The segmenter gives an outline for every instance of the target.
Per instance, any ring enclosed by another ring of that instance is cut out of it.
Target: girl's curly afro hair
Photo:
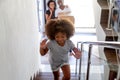
[[[45,26],[45,32],[47,36],[50,40],[54,40],[55,38],[55,34],[59,32],[66,33],[67,37],[68,40],[72,35],[73,37],[73,35],[75,31],[74,26],[72,22],[66,19],[52,19],[48,21]]]

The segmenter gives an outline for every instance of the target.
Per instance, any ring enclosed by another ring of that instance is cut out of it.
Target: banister
[[[86,78],[86,80],[89,80],[89,68],[90,68],[90,64],[91,62],[90,62],[90,59],[91,59],[91,52],[92,50],[91,50],[92,49],[92,45],[99,45],[99,46],[109,47],[109,48],[120,49],[120,42],[115,42],[115,41],[85,41],[85,42],[83,42],[81,41],[81,42],[77,42],[77,47],[78,47],[79,43],[81,44],[81,51],[84,44],[89,44],[89,52],[88,52],[88,65],[87,66],[88,68],[87,68],[87,75],[86,75],[87,78]],[[80,64],[79,64],[79,75],[78,78],[80,80],[80,74],[81,74],[81,61],[82,59],[80,59]],[[119,58],[120,59],[120,52],[117,57],[118,58],[118,64],[120,64]],[[120,74],[119,74],[120,72],[119,71],[117,76],[120,76]],[[78,65],[76,64],[76,66]],[[82,57],[81,58],[82,58]],[[76,60],[77,61],[77,60]],[[76,62],[77,63],[77,62]],[[76,70],[77,71],[77,70]],[[76,72],[77,73],[77,72]],[[119,77],[118,78],[119,78]]]
[[[95,45],[106,46],[112,48],[118,48],[119,50],[120,46],[120,42],[110,41],[88,41],[84,42],[78,42],[77,44],[81,43],[82,44],[88,44]]]

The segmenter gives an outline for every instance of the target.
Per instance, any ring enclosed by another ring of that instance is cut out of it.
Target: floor
[[[93,46],[93,48],[91,63],[90,73],[91,73],[90,77],[91,79],[89,80],[102,80],[102,77],[101,77],[103,73],[103,67],[104,66],[100,65],[100,61],[102,60],[99,59],[98,48],[96,45],[94,48]],[[97,36],[96,38],[95,30],[93,29],[90,30],[89,28],[87,34],[86,31],[85,31],[81,29],[81,32],[79,29],[79,33],[77,28],[76,31],[76,32],[74,36],[72,38],[71,36],[71,40],[74,42],[75,46],[77,46],[77,42],[84,41],[97,41]],[[82,75],[83,73],[85,77],[85,75],[87,66],[87,59],[88,55],[87,57],[88,51],[88,45],[86,45],[82,48],[84,48],[83,51],[84,54],[82,56],[82,64],[81,69]],[[41,69],[43,73],[50,73],[51,71],[48,59],[48,54],[42,57],[41,58],[41,62],[42,66]],[[76,64],[76,59],[72,56],[69,57],[69,58],[71,70],[71,74],[75,74],[76,65],[75,62]],[[78,69],[79,66],[77,64],[77,74],[79,70]],[[93,79],[93,74],[97,76],[97,77]],[[84,80],[84,76],[83,78],[82,76],[82,80]]]

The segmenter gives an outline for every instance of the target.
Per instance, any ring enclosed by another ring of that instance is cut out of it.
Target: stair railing
[[[90,68],[91,60],[92,46],[95,45],[106,47],[111,48],[115,48],[113,49],[119,50],[119,54],[118,52],[117,54],[118,50],[116,53],[116,55],[118,66],[118,70],[120,70],[120,46],[120,42],[115,42],[111,41],[113,42],[109,41],[95,41],[97,42],[93,41],[95,42],[89,41],[85,42],[77,42],[77,46],[79,49],[79,44],[81,44],[81,52],[83,49],[84,44],[88,44],[89,46],[88,56],[87,69],[86,80],[89,80],[89,76]],[[78,80],[82,79],[81,78],[81,69],[82,63],[81,65],[82,61],[82,56],[80,60],[79,58],[80,62],[79,63],[79,67]],[[120,71],[118,71],[117,78],[116,80],[119,80],[120,78]],[[77,73],[77,59],[76,61],[76,75]]]

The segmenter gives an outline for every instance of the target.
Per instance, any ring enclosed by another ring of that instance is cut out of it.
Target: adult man
[[[56,9],[55,13],[55,17],[63,16],[70,15],[71,11],[69,7],[67,6],[69,5],[64,5],[63,0],[57,0],[58,6],[60,6]]]

